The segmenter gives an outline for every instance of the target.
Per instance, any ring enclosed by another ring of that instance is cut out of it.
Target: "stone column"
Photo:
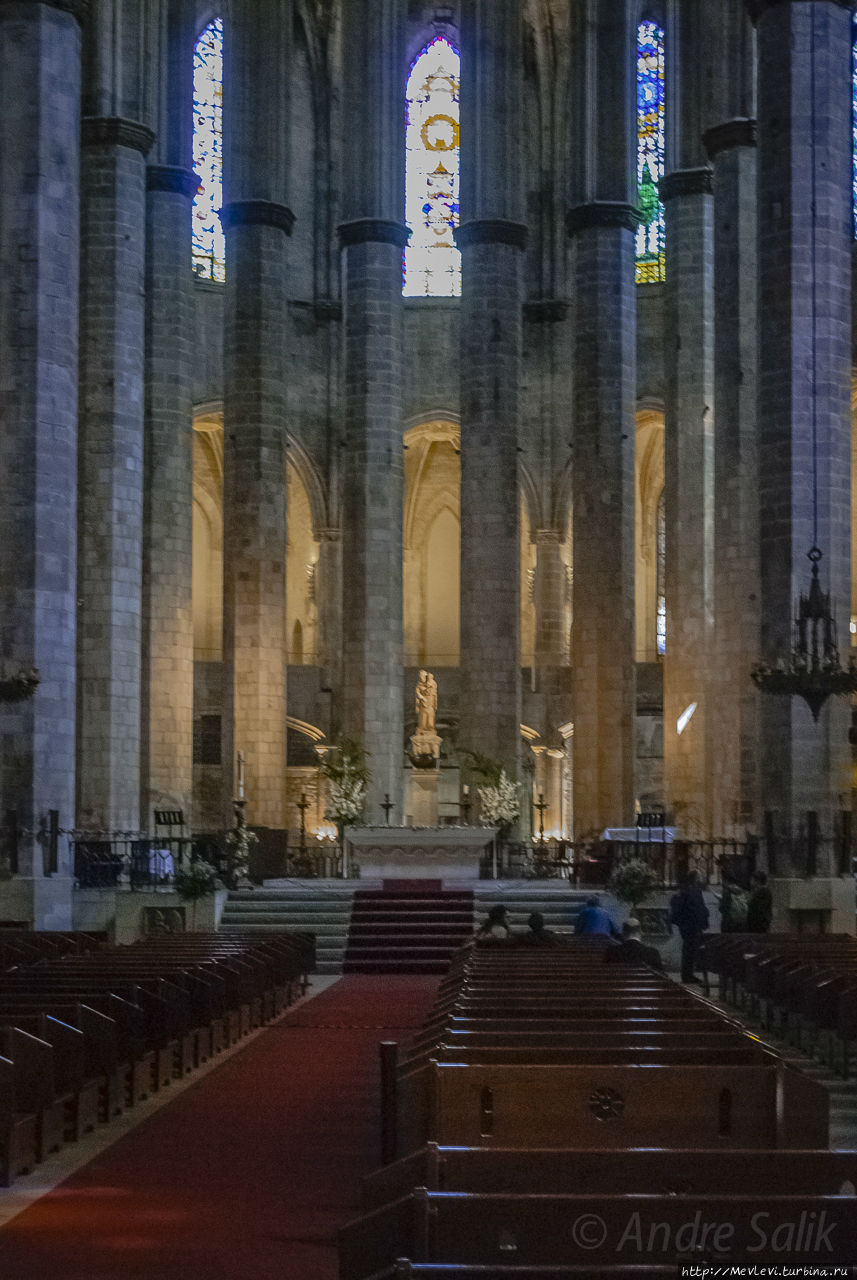
[[[762,656],[772,662],[790,652],[796,595],[808,590],[811,575],[807,553],[815,542],[822,553],[820,583],[831,595],[841,656],[848,654],[850,598],[850,501],[851,163],[851,5],[830,0],[761,0],[754,5],[758,38],[759,376],[760,513]],[[796,871],[803,869],[803,849],[815,820],[823,837],[832,837],[836,810],[845,807],[849,785],[848,704],[831,697],[815,724],[803,699],[764,695],[760,697],[760,805],[775,836],[793,844]],[[817,483],[817,524],[814,528],[813,479],[814,458]],[[789,843],[780,847],[785,862]]]
[[[631,822],[633,813],[635,688],[634,643],[634,450],[636,378],[635,205],[634,136],[636,9],[625,0],[596,0],[592,22],[580,36],[578,93],[600,105],[586,153],[579,161],[578,201],[566,219],[572,244],[575,291],[573,355],[574,409],[573,446],[573,621],[572,640],[574,723],[573,811],[576,836]]]
[[[408,233],[402,221],[404,194],[404,127],[402,101],[405,61],[402,0],[355,0],[344,7],[345,99],[359,122],[345,151],[343,221],[339,228],[343,274],[345,453],[342,468],[343,693],[341,723],[345,734],[361,742],[367,751],[372,778],[365,811],[369,821],[381,821],[380,803],[388,792],[398,816],[402,817],[404,736],[402,666],[403,616],[403,350],[402,254]]]
[[[710,774],[708,756],[709,667],[713,626],[713,481],[714,421],[713,206],[711,168],[702,167],[674,169],[659,184],[666,212],[665,350],[665,557],[666,647],[664,662],[664,791],[668,811],[685,834],[696,837],[711,835]]]
[[[287,418],[287,246],[294,219],[286,203],[288,164],[288,86],[293,15],[291,0],[248,0],[225,29],[225,179],[226,281],[224,359],[224,756],[225,810],[235,789],[235,756],[240,749],[246,760],[247,817],[251,825],[285,830],[286,732],[286,558],[287,536],[286,454]]]
[[[562,535],[558,529],[545,528],[536,530],[535,535],[537,554],[534,597],[535,613],[535,659],[539,671],[563,666],[568,660],[566,638],[564,634],[564,608],[566,588],[566,566],[561,555]]]
[[[756,822],[757,736],[758,694],[745,674],[757,659],[759,640],[758,466],[756,399],[757,351],[755,45],[753,28],[746,14],[737,6],[727,15],[712,12],[706,38],[712,63],[729,71],[714,81],[721,93],[712,104],[704,141],[713,168],[714,248],[715,401],[717,413],[714,453],[715,502],[714,525],[714,642],[710,664],[714,681],[709,717],[713,831],[722,835],[741,835]]]
[[[157,146],[147,170],[146,366],[144,490],[142,718],[142,801],[144,822],[151,821],[154,808],[180,809],[191,824],[193,716],[192,516],[193,491],[192,399],[194,312],[190,259],[192,199],[198,183],[191,165],[192,113],[192,46],[194,27],[188,4],[183,1],[168,4],[157,66],[168,87],[162,96]]]
[[[17,849],[19,878],[3,888],[4,914],[32,920],[38,928],[71,928],[71,870],[62,846],[58,877],[44,878],[43,846],[37,835],[55,808],[63,825],[73,822],[75,749],[76,466],[77,448],[79,215],[79,131],[81,80],[81,21],[86,4],[7,2],[0,4],[0,77],[4,106],[0,124],[0,270],[3,282],[0,324],[0,674],[5,679],[36,666],[42,679],[32,700],[0,703],[0,799],[3,824],[11,810],[22,832]]]
[[[142,571],[145,198],[145,157],[153,140],[152,131],[138,121],[115,116],[87,116],[82,125],[82,167],[80,418],[78,593],[78,823],[82,827],[125,830],[140,826],[141,575]]]
[[[462,253],[461,351],[461,683],[458,745],[502,760],[510,774],[517,775],[520,764],[520,535],[518,457],[522,336],[523,262],[526,240],[521,191],[519,143],[523,18],[521,0],[464,0],[461,13],[462,58],[461,95],[462,170],[462,223],[455,236]]]

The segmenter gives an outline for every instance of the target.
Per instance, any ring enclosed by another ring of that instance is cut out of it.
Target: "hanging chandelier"
[[[816,545],[807,554],[812,566],[809,593],[799,597],[794,626],[794,642],[788,658],[780,658],[772,665],[761,661],[751,671],[751,679],[761,691],[767,693],[802,697],[807,704],[816,723],[822,707],[830,696],[846,696],[857,693],[857,666],[852,655],[846,667],[841,666],[836,638],[836,624],[831,608],[830,595],[822,590],[819,579],[819,565],[823,554]]]
[[[811,20],[811,49],[810,53],[812,126],[811,131],[811,242],[811,353],[810,386],[812,466],[812,521],[813,543],[807,555],[812,567],[809,593],[799,597],[794,625],[794,641],[788,658],[780,657],[772,664],[761,661],[750,672],[753,682],[764,693],[802,697],[807,704],[816,723],[824,703],[832,696],[847,696],[857,693],[857,668],[854,657],[850,655],[847,667],[841,665],[836,636],[836,624],[829,593],[822,591],[818,568],[823,554],[818,545],[818,444],[816,387],[817,369],[816,175],[815,152],[815,18],[814,11]]]

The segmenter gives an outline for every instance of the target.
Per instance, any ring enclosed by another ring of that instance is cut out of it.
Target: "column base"
[[[38,930],[69,931],[73,929],[72,906],[73,877],[56,875],[51,877],[27,877],[17,876],[5,881],[0,881],[0,924],[15,923]]]
[[[855,934],[855,912],[857,908],[857,897],[854,878],[820,878],[812,879],[771,877],[769,882],[773,903],[773,915],[772,932],[785,932],[810,934],[835,933]]]

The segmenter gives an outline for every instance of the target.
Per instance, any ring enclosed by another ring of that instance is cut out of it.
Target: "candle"
[[[238,768],[238,795],[239,799],[244,799],[244,756],[242,751],[239,751],[237,756]]]
[[[469,785],[465,784],[463,787],[463,795],[468,798],[470,790]]]

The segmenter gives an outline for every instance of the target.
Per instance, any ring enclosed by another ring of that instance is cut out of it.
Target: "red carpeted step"
[[[470,890],[444,890],[438,881],[385,881],[383,890],[358,890],[354,897],[348,940],[343,968],[346,973],[360,972],[435,973],[445,971],[452,954],[473,931],[474,898]]]

